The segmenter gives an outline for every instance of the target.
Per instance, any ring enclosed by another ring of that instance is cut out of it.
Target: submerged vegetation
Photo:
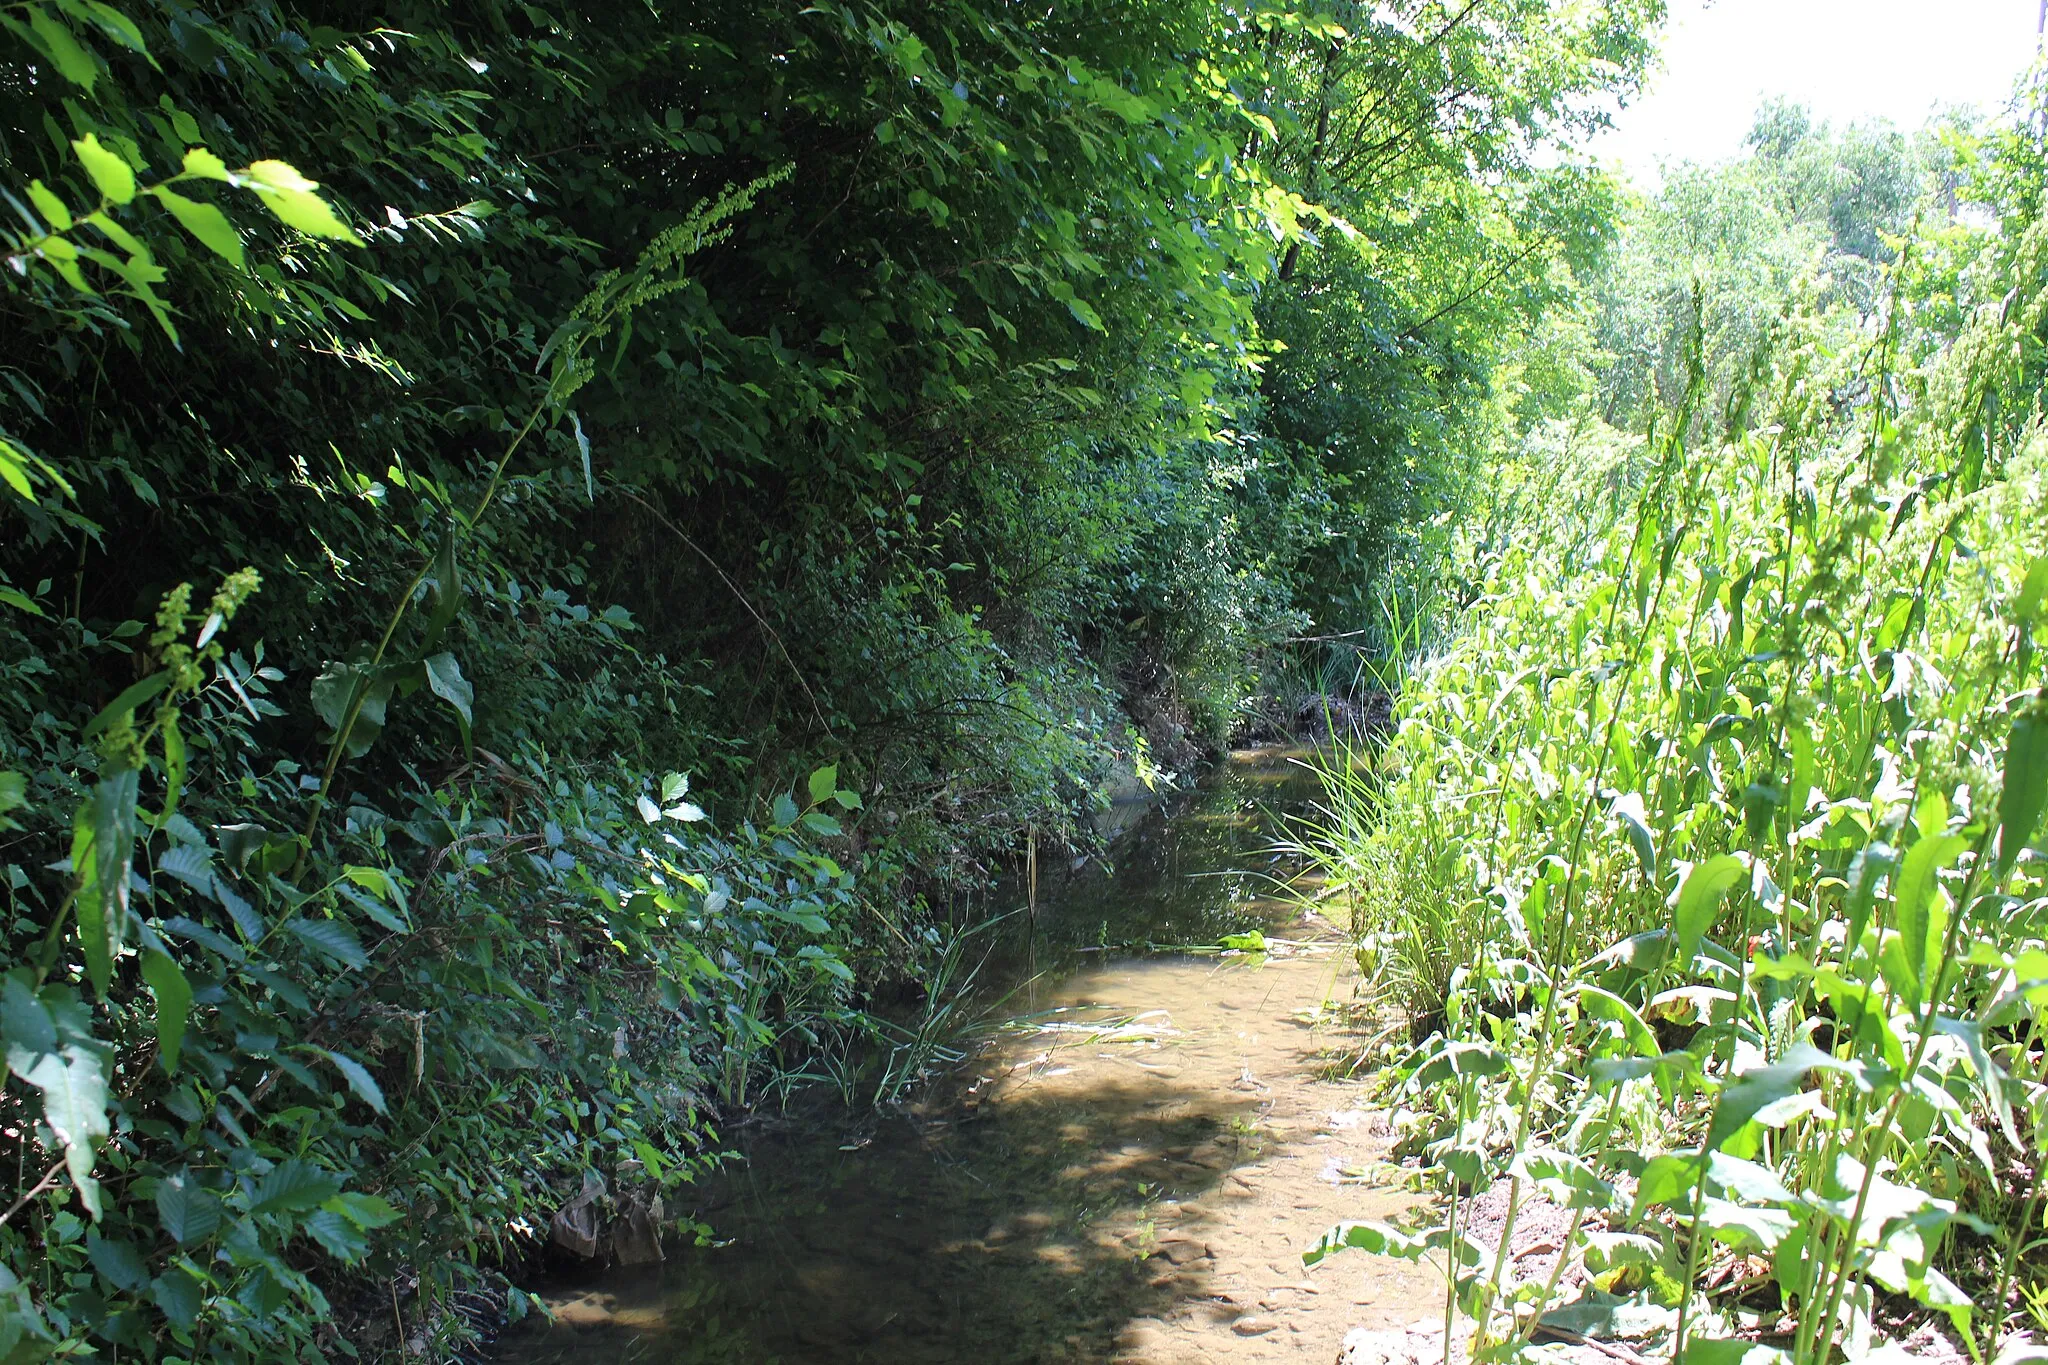
[[[2041,1159],[2048,1131],[2041,1011],[2048,1002],[2048,655],[2048,433],[2042,426],[2048,275],[2041,124],[2033,102],[2009,125],[1946,127],[1923,138],[1811,127],[1797,109],[1766,108],[1742,160],[1685,170],[1628,213],[1617,250],[1518,357],[1515,437],[1460,536],[1471,600],[1409,668],[1375,783],[1336,780],[1308,841],[1356,907],[1362,957],[1407,1009],[1415,1042],[1384,1071],[1447,1195],[1433,1229],[1342,1225],[1309,1258],[1349,1247],[1439,1263],[1480,1356],[1509,1357],[1554,1329],[1635,1336],[1648,1354],[1700,1361],[1823,1360],[1867,1355],[1933,1316],[1972,1359],[2022,1359],[2044,1327]],[[1554,1273],[1521,1274],[1507,1254],[1515,1222],[1539,1199],[1571,1212]],[[1509,1193],[1497,1248],[1469,1235],[1470,1196],[1503,1183]]]

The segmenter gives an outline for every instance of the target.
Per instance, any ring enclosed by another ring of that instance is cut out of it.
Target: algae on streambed
[[[1357,1260],[1303,1272],[1298,1252],[1338,1218],[1396,1214],[1412,1197],[1355,1181],[1386,1149],[1385,1131],[1352,1107],[1353,1090],[1318,1077],[1338,1023],[1322,1005],[1349,996],[1351,964],[1336,928],[1268,894],[1273,811],[1314,798],[1314,779],[1283,750],[1237,753],[1192,799],[1149,817],[1114,847],[1115,867],[1041,879],[1036,932],[1005,945],[978,984],[1009,989],[961,1063],[910,1104],[854,1124],[844,1111],[743,1125],[724,1136],[743,1159],[700,1189],[694,1215],[715,1230],[714,1246],[675,1248],[664,1267],[594,1275],[553,1289],[560,1324],[507,1335],[502,1355],[517,1362],[942,1362],[1332,1358],[1348,1326],[1404,1323],[1426,1311],[1437,1293],[1432,1276],[1414,1266]],[[1118,944],[1207,944],[1251,927],[1286,942],[1258,957],[1118,950]]]

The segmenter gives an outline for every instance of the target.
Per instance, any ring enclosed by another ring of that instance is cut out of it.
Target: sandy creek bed
[[[1352,1253],[1305,1272],[1298,1254],[1335,1220],[1396,1215],[1415,1197],[1357,1178],[1387,1151],[1384,1123],[1358,1106],[1358,1087],[1326,1077],[1348,1037],[1323,1004],[1351,999],[1351,965],[1333,925],[1260,895],[1273,811],[1314,793],[1283,754],[1238,754],[1194,801],[1117,844],[1118,868],[1042,890],[1034,977],[1001,1000],[965,1060],[912,1107],[877,1117],[765,1121],[727,1135],[744,1159],[700,1191],[690,1211],[715,1231],[717,1246],[677,1248],[657,1270],[592,1274],[548,1293],[565,1322],[548,1330],[509,1333],[499,1357],[524,1362],[1334,1361],[1348,1328],[1405,1325],[1442,1308],[1439,1283],[1430,1271]],[[1294,944],[1257,957],[1087,950],[1087,939],[1199,944],[1251,926]]]

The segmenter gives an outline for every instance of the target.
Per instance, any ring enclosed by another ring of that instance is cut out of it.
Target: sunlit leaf
[[[283,222],[308,236],[354,244],[359,239],[326,201],[318,195],[316,183],[307,179],[288,163],[275,160],[253,162],[243,173],[244,183],[258,194],[265,206]]]
[[[82,46],[68,28],[39,5],[31,3],[25,6],[30,28],[61,74],[72,83],[81,86],[90,94],[100,73],[96,58]],[[117,197],[116,202],[128,202]]]
[[[71,144],[79,159],[97,188],[106,199],[117,205],[127,205],[135,196],[136,188],[133,170],[121,156],[102,145],[95,134],[87,133],[83,138],[74,140]]]
[[[1708,859],[1689,870],[1679,891],[1674,917],[1678,956],[1681,962],[1690,960],[1718,913],[1722,899],[1730,889],[1747,877],[1750,863],[1742,854],[1724,853]]]
[[[245,252],[239,233],[219,208],[211,204],[187,198],[167,188],[159,186],[149,191],[178,221],[190,234],[218,256],[239,269],[246,266]]]
[[[2040,824],[2044,806],[2048,806],[2048,696],[2039,696],[2014,717],[2006,748],[1999,811],[1999,866],[2001,873],[2009,870]]]
[[[1968,847],[1968,841],[1959,835],[1933,834],[1919,839],[1903,858],[1894,889],[1894,919],[1908,972],[1904,985],[1909,1005],[1923,1004],[1933,983],[1927,978],[1930,966],[1932,915],[1938,893],[1938,874]]]

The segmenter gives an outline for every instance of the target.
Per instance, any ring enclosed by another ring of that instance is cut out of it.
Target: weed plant
[[[1410,669],[1377,783],[1333,771],[1326,813],[1306,833],[1330,879],[1350,892],[1360,937],[1426,1035],[1390,1072],[1449,1193],[1446,1225],[1418,1234],[1365,1222],[1334,1227],[1305,1259],[1349,1247],[1439,1263],[1480,1358],[1517,1356],[1549,1329],[1641,1337],[1672,1359],[1818,1362],[1870,1354],[1931,1315],[1977,1359],[2030,1351],[2005,1331],[2021,1293],[2038,1296],[2048,1073],[2040,1032],[2048,993],[2048,861],[2040,840],[2048,783],[2048,698],[2037,637],[2048,619],[2048,435],[2040,420],[2044,226],[2014,212],[1982,242],[1954,329],[1924,336],[1900,267],[1885,306],[1869,318],[1787,304],[1739,405],[1711,394],[1696,325],[1685,389],[1644,441],[1583,421],[1535,439],[1500,475],[1527,494],[1484,563],[1479,596],[1442,652]],[[1538,1194],[1572,1212],[1557,1270],[1524,1278],[1509,1254],[1515,1224]],[[1468,1232],[1459,1191],[1508,1188],[1497,1244]],[[1755,414],[1724,431],[1709,407]]]

